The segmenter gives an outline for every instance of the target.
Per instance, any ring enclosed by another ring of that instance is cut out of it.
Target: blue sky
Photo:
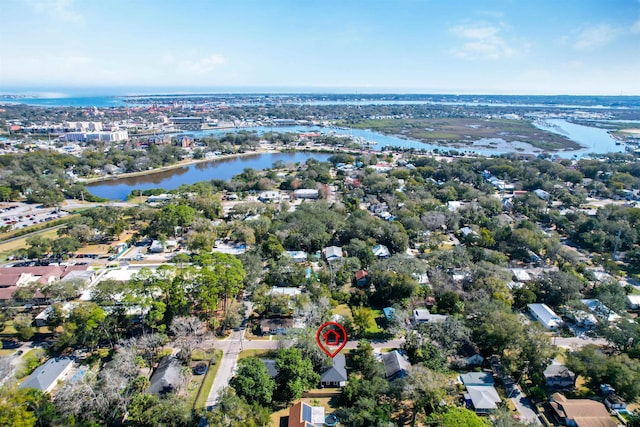
[[[58,90],[75,87],[129,88],[133,91],[155,88],[273,87],[322,91],[465,93],[595,94],[640,95],[640,0],[321,0],[229,0],[225,1],[203,0],[0,0],[0,12],[4,18],[0,31],[0,92],[21,89]]]

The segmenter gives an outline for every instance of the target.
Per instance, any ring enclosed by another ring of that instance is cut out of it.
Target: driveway
[[[540,421],[532,403],[530,399],[523,393],[518,385],[514,385],[512,390],[510,394],[511,396],[511,400],[517,409],[520,414],[522,422],[526,424],[535,425],[543,425]]]

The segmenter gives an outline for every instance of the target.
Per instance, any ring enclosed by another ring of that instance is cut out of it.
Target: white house
[[[264,191],[258,196],[258,200],[265,203],[270,202],[276,202],[280,200],[280,193],[277,191]]]
[[[67,357],[51,358],[44,364],[39,367],[20,385],[19,389],[28,388],[34,388],[49,393],[55,388],[59,381],[63,381],[68,376],[72,369],[73,365],[73,360]]]
[[[342,259],[343,255],[342,248],[340,247],[335,246],[331,246],[323,249],[323,254],[327,262],[338,261]]]
[[[536,320],[537,320],[546,328],[550,330],[555,330],[564,323],[563,322],[562,319],[558,316],[545,304],[528,304],[527,306],[530,312]]]
[[[316,189],[297,189],[293,191],[294,198],[299,199],[318,199],[319,195],[319,191]]]
[[[627,307],[631,310],[636,310],[640,309],[640,295],[627,295]]]
[[[390,252],[388,248],[384,245],[380,244],[373,246],[373,252],[376,257],[381,258],[387,258],[390,256]]]

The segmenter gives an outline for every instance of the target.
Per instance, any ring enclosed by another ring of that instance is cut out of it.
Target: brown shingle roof
[[[573,420],[577,427],[616,427],[617,425],[612,419],[604,404],[599,402],[587,399],[568,399],[563,395],[559,393],[554,393],[551,397],[551,406],[559,418],[566,420]]]

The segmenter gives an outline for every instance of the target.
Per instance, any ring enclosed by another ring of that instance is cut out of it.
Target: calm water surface
[[[285,163],[303,163],[310,158],[314,158],[320,161],[326,161],[330,155],[321,153],[313,153],[298,152],[294,153],[274,153],[250,155],[193,164],[178,168],[142,176],[116,179],[87,185],[87,189],[93,195],[109,199],[124,200],[133,190],[144,189],[163,188],[167,190],[172,190],[183,184],[191,184],[202,181],[208,181],[214,179],[228,180],[240,173],[246,168],[252,168],[258,170],[263,170],[271,167],[276,162],[281,161]]]

